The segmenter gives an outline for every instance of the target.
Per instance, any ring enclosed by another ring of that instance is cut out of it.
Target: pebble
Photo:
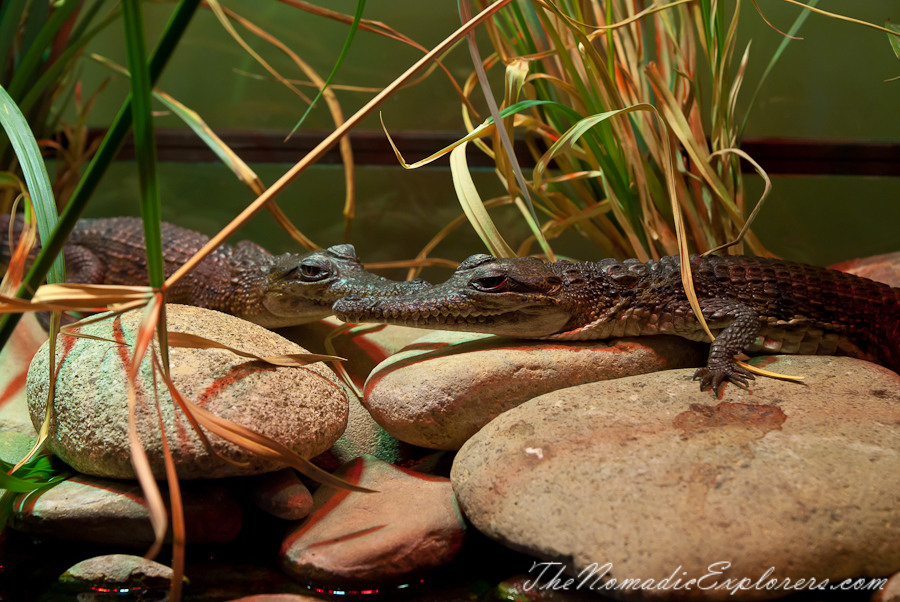
[[[321,362],[298,368],[279,368],[220,349],[171,348],[170,355],[171,375],[180,393],[212,413],[270,437],[307,458],[323,453],[337,440],[347,424],[348,395],[334,373]],[[131,347],[143,311],[133,311],[116,318],[81,327],[79,331],[105,340],[60,336],[56,361],[61,362],[55,397],[55,417],[50,430],[49,448],[79,472],[105,477],[134,478],[128,434],[128,406],[126,388],[126,369],[131,360]],[[238,467],[210,452],[176,406],[161,379],[157,379],[161,414],[180,479],[209,478],[254,474],[285,468],[285,463],[257,455],[209,433],[212,448],[221,456],[247,465]],[[302,353],[306,350],[259,326],[222,313],[204,309],[170,304],[166,307],[169,331],[197,334],[260,356]],[[157,479],[165,477],[158,413],[153,402],[154,382],[148,353],[141,367],[137,389],[137,430]],[[32,422],[37,427],[43,421],[48,381],[48,353],[37,353],[28,375],[27,390]]]
[[[8,525],[17,530],[37,535],[50,535],[63,539],[121,546],[131,549],[148,547],[155,540],[146,503],[140,485],[136,482],[112,480],[82,475],[77,475],[51,488],[35,493],[18,495]],[[242,520],[242,509],[237,500],[221,485],[201,481],[181,484],[182,499],[187,543],[221,543],[234,540],[240,531]],[[168,507],[168,490],[161,484],[162,495]]]
[[[457,506],[448,479],[421,474],[401,469],[370,456],[355,459],[334,474],[352,483],[374,490],[378,493],[355,493],[322,486],[314,495],[314,511],[306,520],[288,533],[281,547],[280,564],[285,572],[302,583],[312,583],[319,587],[349,587],[354,585],[368,587],[405,580],[450,561],[461,549],[465,532],[465,524]]]
[[[113,554],[87,559],[69,568],[60,578],[60,582],[72,586],[110,589],[115,590],[144,589],[157,589],[170,587],[173,579],[173,570],[165,565],[142,557],[123,554]]]
[[[389,433],[401,441],[432,449],[457,450],[473,435],[498,415],[535,397],[565,387],[673,368],[698,367],[705,363],[709,346],[672,336],[658,336],[587,342],[554,342],[512,339],[483,334],[438,331],[424,336],[380,364],[367,379],[364,392],[364,404],[377,422]]]
[[[900,376],[875,364],[842,357],[768,356],[752,362],[778,373],[806,376],[804,385],[757,376],[750,392],[727,384],[720,399],[700,390],[690,370],[677,370],[573,387],[544,395],[503,414],[468,441],[455,458],[451,478],[461,508],[477,529],[509,547],[561,565],[547,565],[548,577],[566,569],[557,583],[562,589],[571,575],[585,589],[619,598],[721,600],[774,598],[790,593],[782,588],[731,592],[730,588],[675,590],[673,583],[697,579],[730,565],[723,575],[706,580],[735,588],[740,579],[817,580],[891,575],[900,567]],[[665,580],[668,588],[641,591],[603,590],[604,579]]]

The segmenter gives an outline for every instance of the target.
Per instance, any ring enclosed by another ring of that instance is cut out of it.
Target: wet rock
[[[344,466],[335,473],[349,482],[374,490],[379,493],[354,493],[322,486],[314,495],[314,511],[306,520],[287,535],[281,547],[280,563],[285,572],[302,582],[311,582],[321,586],[365,586],[401,580],[448,562],[456,555],[462,544],[465,528],[447,479],[419,474],[404,470],[371,457],[362,457]]]
[[[391,464],[405,465],[427,454],[431,451],[400,441],[391,435],[374,420],[355,395],[351,395],[349,403],[349,416],[346,430],[330,449],[312,459],[313,463],[329,471],[335,470],[342,465],[364,455],[370,455]]]
[[[895,252],[850,260],[829,266],[832,269],[843,271],[873,280],[887,284],[893,287],[900,287],[900,252]]]
[[[276,472],[264,474],[249,478],[250,498],[258,508],[278,518],[295,521],[303,519],[311,512],[313,504],[312,496],[308,489],[300,480],[293,469],[288,468]]]
[[[164,565],[142,557],[122,554],[114,554],[87,559],[69,568],[60,578],[61,583],[73,586],[101,587],[107,589],[162,589],[170,586],[174,577],[172,569]]]
[[[65,539],[135,548],[147,547],[155,540],[145,500],[140,486],[135,482],[109,480],[83,475],[78,475],[49,489],[36,493],[20,495],[16,498],[8,526],[20,531],[42,535],[51,535]],[[181,488],[187,543],[219,543],[231,541],[237,537],[242,523],[242,509],[236,500],[222,485],[199,482],[181,483]],[[168,509],[168,490],[161,484],[162,493]]]
[[[711,581],[750,579],[832,580],[892,574],[900,567],[900,376],[879,366],[850,358],[782,356],[753,360],[774,372],[806,376],[805,385],[758,377],[749,392],[728,384],[719,400],[690,380],[692,370],[678,370],[568,388],[541,396],[500,416],[467,442],[456,456],[451,478],[461,507],[476,528],[495,540],[549,562],[559,562],[568,574],[588,583],[581,588],[621,598],[730,600],[775,598],[790,593],[781,588],[732,592],[728,589],[603,590],[603,579],[681,579],[683,584],[731,564],[729,569]],[[547,568],[555,576],[558,564]]]
[[[14,431],[0,431],[0,460],[9,464],[15,464],[27,455],[35,443],[36,439]]]
[[[20,320],[9,340],[0,352],[0,415],[0,432],[10,431],[36,438],[37,433],[31,422],[26,399],[25,385],[28,368],[35,353],[47,339],[47,335],[36,319],[33,314],[25,314]]]
[[[300,368],[279,368],[220,349],[171,348],[170,355],[171,374],[178,390],[188,399],[216,415],[266,435],[303,456],[312,457],[330,448],[346,426],[348,399],[335,374],[320,362]],[[55,415],[50,432],[49,448],[80,472],[106,477],[133,478],[128,435],[128,406],[126,390],[126,368],[131,360],[131,347],[142,314],[141,310],[79,328],[81,332],[119,343],[60,336],[56,360],[61,363],[55,398]],[[180,479],[224,477],[260,473],[286,467],[281,462],[253,454],[212,434],[207,437],[219,455],[249,465],[239,468],[210,452],[171,398],[161,379],[157,379],[160,409]],[[260,356],[305,352],[302,348],[259,326],[219,312],[186,306],[168,305],[167,318],[169,331],[197,334]],[[154,386],[149,356],[142,363],[137,390],[136,421],[140,437],[157,478],[165,478],[159,419],[153,394]],[[48,379],[48,354],[38,352],[29,373],[27,388],[32,421],[37,426],[43,418]]]
[[[345,323],[332,316],[316,322],[277,330],[279,334],[314,353],[331,354],[347,359],[341,365],[357,388],[361,389],[365,380],[375,366],[421,336],[423,331],[419,329],[393,325],[362,324],[354,326],[341,334],[333,335],[336,329],[344,327]],[[324,343],[329,337],[333,348],[328,348]]]
[[[435,449],[456,450],[470,437],[498,415],[530,399],[557,389],[581,384],[667,369],[703,365],[709,347],[671,336],[629,338],[609,341],[561,342],[518,340],[490,335],[439,331],[422,337],[378,366],[365,383],[364,404],[378,423],[397,439],[416,445]]]

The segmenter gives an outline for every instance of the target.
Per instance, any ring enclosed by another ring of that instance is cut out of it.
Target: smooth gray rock
[[[424,336],[380,364],[367,379],[364,394],[364,404],[377,422],[396,438],[414,445],[435,449],[456,450],[470,437],[498,415],[534,397],[565,387],[668,369],[704,365],[709,346],[672,336],[630,338],[607,341],[568,342],[521,340],[482,334],[439,331]]]
[[[33,314],[25,314],[20,320],[8,342],[0,352],[0,432],[12,431],[31,437],[37,437],[37,432],[31,422],[27,404],[25,383],[29,366],[36,352],[47,339],[47,334],[37,321]]]
[[[606,578],[627,579],[702,578],[716,563],[729,562],[732,567],[717,580],[750,578],[754,582],[772,568],[769,578],[837,581],[862,576],[888,576],[900,567],[900,376],[875,364],[848,358],[796,356],[778,356],[753,360],[772,371],[806,377],[804,385],[758,377],[749,392],[728,384],[721,399],[701,390],[686,369],[573,387],[541,396],[500,416],[467,442],[457,455],[451,477],[461,508],[477,529],[504,544],[547,561],[560,561],[574,577],[595,563],[611,563]],[[723,600],[775,598],[790,593],[780,589],[731,592],[727,589],[702,591],[692,590],[599,591],[620,598]]]
[[[900,602],[900,573],[893,575],[881,589],[872,596],[872,602]]]
[[[311,582],[319,586],[367,586],[404,579],[450,561],[460,550],[465,532],[465,524],[456,504],[448,479],[420,474],[398,468],[369,456],[352,461],[334,473],[351,483],[377,491],[377,493],[355,493],[322,486],[314,495],[314,511],[306,520],[287,534],[280,551],[280,565],[285,572],[303,583]]]
[[[162,588],[170,586],[174,575],[172,569],[162,564],[142,557],[122,554],[114,554],[91,558],[78,563],[67,570],[60,578],[61,583],[77,586],[102,587],[111,589]]]
[[[18,495],[8,525],[20,531],[41,535],[50,535],[63,539],[121,546],[129,548],[146,548],[155,540],[145,500],[140,486],[135,482],[104,479],[83,475],[77,475],[51,488],[38,493]],[[199,482],[181,483],[182,499],[187,543],[221,543],[231,541],[237,537],[242,524],[242,508],[236,500],[222,485]],[[168,490],[161,485],[162,493],[168,509]],[[171,528],[166,539],[171,537]]]
[[[171,375],[180,394],[216,415],[266,435],[307,458],[325,451],[338,439],[346,425],[349,401],[335,374],[321,362],[299,368],[276,367],[220,349],[171,348],[170,355]],[[128,434],[127,368],[142,311],[133,311],[116,318],[81,327],[80,332],[107,339],[103,341],[60,336],[56,360],[61,363],[55,397],[55,415],[50,432],[49,448],[80,472],[104,477],[134,478]],[[212,478],[253,474],[285,468],[284,463],[252,453],[209,433],[210,444],[219,455],[248,465],[238,467],[223,460],[208,449],[175,404],[161,379],[157,379],[160,409],[179,479]],[[168,330],[199,335],[260,356],[305,353],[302,348],[259,326],[222,313],[204,309],[170,304],[167,308]],[[137,389],[136,418],[138,432],[157,479],[166,477],[149,353],[141,367]],[[29,372],[27,386],[32,422],[37,426],[43,420],[48,381],[48,354],[38,352]]]

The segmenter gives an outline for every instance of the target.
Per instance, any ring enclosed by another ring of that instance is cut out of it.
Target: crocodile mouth
[[[444,305],[422,308],[405,307],[394,299],[365,299],[345,297],[334,304],[333,309],[337,318],[350,323],[365,323],[370,322],[440,330],[453,330],[484,333],[524,338],[535,338],[556,333],[565,326],[569,319],[568,313],[552,306],[523,303],[514,308],[496,307],[451,308]]]
[[[414,311],[405,309],[373,308],[363,311],[341,311],[341,307],[335,305],[336,315],[345,322],[363,323],[368,322],[399,324],[419,327],[493,324],[503,317],[510,318],[518,312],[512,311],[455,313],[448,309],[435,308],[429,311]]]

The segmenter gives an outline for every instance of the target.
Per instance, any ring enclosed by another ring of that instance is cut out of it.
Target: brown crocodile
[[[344,321],[390,323],[423,328],[480,332],[520,338],[579,340],[672,333],[693,340],[710,342],[691,309],[681,282],[679,257],[669,257],[643,263],[638,260],[546,263],[534,258],[499,259],[486,255],[475,255],[465,260],[446,283],[402,296],[379,299],[343,298],[333,306],[336,316]],[[726,378],[745,387],[752,375],[733,361],[736,354],[747,352],[848,355],[880,363],[897,372],[900,367],[900,289],[838,271],[775,259],[738,256],[691,257],[694,284],[705,320],[714,334],[707,366],[696,371],[703,389],[711,385],[716,391]]]
[[[392,281],[365,271],[352,245],[342,244],[304,254],[288,254],[274,256],[258,245],[249,241],[240,241],[236,246],[222,245],[209,255],[171,289],[166,297],[169,302],[193,305],[225,312],[269,328],[276,328],[313,322],[332,314],[331,306],[334,301],[348,294],[360,296],[409,294],[431,285],[421,280],[402,282]],[[68,282],[90,284],[144,285],[148,283],[143,227],[140,218],[118,217],[79,220],[64,248]],[[170,275],[209,241],[207,236],[191,230],[163,222],[161,226],[166,275]],[[9,215],[0,217],[0,264],[7,265],[10,258],[8,239]],[[22,220],[20,215],[13,223],[15,237],[22,231]]]

